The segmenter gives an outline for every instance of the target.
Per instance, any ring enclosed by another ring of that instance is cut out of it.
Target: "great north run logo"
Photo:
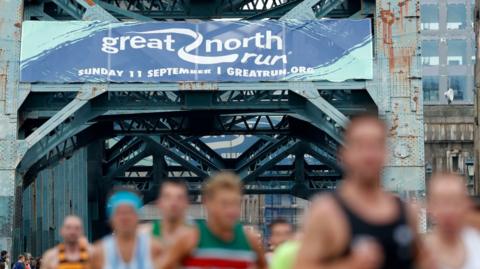
[[[240,59],[240,63],[248,63],[252,62],[258,65],[274,65],[279,62],[283,64],[287,64],[287,56],[284,51],[284,43],[281,37],[273,34],[268,30],[264,33],[258,32],[251,36],[242,38],[218,39],[205,39],[201,34],[190,29],[182,28],[168,28],[168,29],[134,32],[128,32],[124,35],[116,37],[104,37],[102,40],[102,51],[109,54],[116,54],[127,49],[154,49],[174,52],[176,51],[179,58],[187,62],[198,64],[210,64],[233,63]],[[179,48],[175,48],[175,40],[172,34],[184,35],[193,38],[193,42]],[[280,54],[274,55],[267,55],[251,52],[237,53],[236,51],[240,49],[249,49],[247,48],[263,49],[275,52]],[[205,54],[223,54],[216,56],[199,55],[198,51],[205,51]],[[162,39],[154,35],[162,35]]]

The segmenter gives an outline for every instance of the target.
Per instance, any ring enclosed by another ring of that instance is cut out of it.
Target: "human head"
[[[21,254],[21,255],[18,256],[18,261],[25,262],[25,256]]]
[[[280,219],[276,219],[270,223],[269,227],[270,231],[270,236],[269,241],[270,247],[274,250],[281,244],[291,239],[292,239],[294,233],[292,225],[287,221],[284,219],[278,218]]]
[[[431,176],[428,185],[428,210],[430,215],[438,230],[445,235],[452,236],[458,235],[458,234],[462,228],[464,219],[471,205],[468,198],[467,191],[463,178],[458,175],[451,173],[438,173]]]
[[[69,215],[64,218],[63,224],[60,231],[60,234],[63,239],[65,244],[71,245],[75,245],[78,244],[78,240],[83,236],[83,227],[81,219],[77,216],[73,215]]]
[[[37,268],[41,268],[41,265],[42,257],[37,257],[36,260],[36,266]]]
[[[136,233],[136,229],[138,224],[139,218],[138,214],[142,206],[142,202],[140,196],[138,192],[130,188],[122,187],[116,187],[109,196],[107,203],[107,211],[112,229],[115,233],[121,236],[124,235],[130,235]]]
[[[186,184],[183,180],[175,180],[167,179],[162,182],[160,187],[158,200],[157,201],[157,205],[161,212],[164,220],[174,222],[180,221],[184,219],[189,205],[188,196],[188,188]]]
[[[239,220],[241,212],[242,194],[242,184],[240,178],[232,172],[222,171],[207,179],[203,187],[202,194],[203,201],[207,211],[209,220],[212,219],[222,229],[231,229]]]
[[[377,117],[372,115],[362,115],[352,118],[344,133],[344,144],[339,153],[343,166],[345,172],[346,178],[359,181],[359,183],[370,185],[375,184],[380,184],[380,178],[381,172],[386,160],[386,140],[387,136],[385,123]]]
[[[0,257],[4,257],[8,255],[6,254],[9,253],[5,250],[2,250],[0,254]]]

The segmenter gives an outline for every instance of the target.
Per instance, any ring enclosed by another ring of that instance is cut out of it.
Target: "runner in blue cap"
[[[117,188],[109,197],[107,203],[107,212],[113,232],[112,235],[107,236],[95,245],[92,260],[92,269],[154,269],[154,261],[160,257],[162,250],[159,242],[151,239],[149,234],[137,232],[137,228],[139,220],[139,213],[143,204],[139,195],[136,191],[125,188]]]

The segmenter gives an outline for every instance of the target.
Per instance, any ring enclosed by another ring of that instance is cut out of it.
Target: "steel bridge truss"
[[[105,185],[118,184],[132,184],[145,193],[146,197],[153,197],[158,181],[165,177],[184,178],[190,183],[192,193],[198,193],[200,182],[213,172],[225,169],[233,170],[240,175],[245,184],[247,193],[288,193],[303,197],[307,197],[317,191],[333,189],[341,174],[335,155],[341,141],[342,131],[350,114],[377,109],[365,90],[365,82],[346,82],[341,89],[336,89],[335,83],[323,82],[291,83],[268,83],[203,85],[204,89],[178,90],[199,85],[174,85],[166,84],[163,88],[157,85],[110,85],[106,88],[85,84],[80,91],[74,85],[60,93],[52,91],[49,85],[31,85],[31,92],[19,110],[20,132],[30,144],[17,170],[24,175],[24,187],[28,186],[40,171],[71,155],[77,150],[99,139],[105,141],[102,176]],[[223,135],[247,135],[255,137],[255,142],[234,158],[230,156],[223,156],[209,146],[202,137]]]
[[[79,20],[99,16],[113,20],[128,20],[132,19],[146,21],[175,19],[173,20],[226,18],[240,18],[254,20],[266,18],[279,19],[301,3],[307,1],[297,0],[37,0],[30,3],[26,8],[26,13],[31,19],[48,20]],[[309,11],[317,17],[350,17],[372,16],[374,9],[374,1],[322,0],[308,0]]]

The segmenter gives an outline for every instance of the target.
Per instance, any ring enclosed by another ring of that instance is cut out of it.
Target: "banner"
[[[196,23],[188,22],[148,22],[120,23],[73,21],[25,21],[22,26],[21,67],[21,82],[73,83],[78,82],[162,82],[197,81],[215,82],[228,81],[246,82],[251,81],[304,81],[325,80],[338,82],[350,79],[371,79],[373,71],[371,20],[326,19],[322,20],[281,22],[277,21],[209,21]]]

